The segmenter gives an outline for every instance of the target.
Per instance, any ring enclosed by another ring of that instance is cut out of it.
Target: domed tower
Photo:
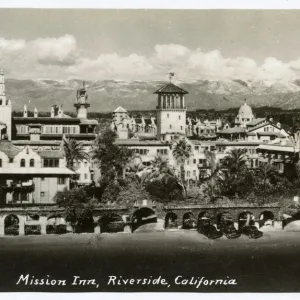
[[[76,102],[74,105],[75,108],[76,106],[77,114],[77,118],[83,119],[87,119],[87,110],[90,105],[87,101],[88,101],[88,95],[85,86],[85,82],[83,82],[83,86],[82,88],[77,90],[77,93]]]
[[[11,141],[12,115],[12,108],[11,101],[7,99],[5,91],[5,79],[4,74],[2,69],[0,72],[0,140],[6,138]]]
[[[186,118],[186,113],[185,96],[188,92],[173,84],[171,81],[172,76],[174,76],[174,73],[170,73],[170,82],[155,92],[157,95],[158,104],[156,108],[157,120],[157,135],[160,140],[165,141],[170,141],[176,136],[185,136]]]
[[[246,127],[246,126],[249,122],[253,121],[254,117],[251,107],[247,104],[246,99],[245,100],[244,104],[240,107],[239,112],[237,116],[235,121],[235,125],[238,127]]]

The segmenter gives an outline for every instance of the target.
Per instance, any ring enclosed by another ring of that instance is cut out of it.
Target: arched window
[[[35,166],[35,162],[34,159],[30,159],[30,167],[34,167]]]
[[[20,163],[20,167],[25,167],[25,159],[21,159]]]
[[[2,167],[2,159],[0,159],[0,167]]]

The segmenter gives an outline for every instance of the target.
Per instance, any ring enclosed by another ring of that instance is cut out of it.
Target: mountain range
[[[190,93],[186,96],[186,103],[189,110],[204,109],[212,109],[221,110],[241,106],[246,98],[248,104],[254,107],[269,106],[285,109],[291,109],[300,108],[300,80],[296,80],[292,82],[266,81],[245,81],[239,79],[235,80],[214,81],[206,80],[195,80],[191,82],[173,82]],[[90,111],[101,112],[112,112],[116,107],[121,106],[129,110],[151,110],[155,109],[157,102],[156,97],[153,93],[165,84],[165,82],[157,81],[135,81],[129,82],[123,81],[106,80],[102,81],[86,81],[86,87],[88,91],[89,99],[91,106]],[[73,105],[76,98],[76,90],[82,87],[82,81],[76,79],[63,81],[55,80],[28,80],[6,79],[6,94],[13,104],[13,109],[17,111],[22,111],[25,103],[31,112],[35,107],[40,111],[50,111],[50,106],[56,104],[62,104],[65,111],[74,111]]]

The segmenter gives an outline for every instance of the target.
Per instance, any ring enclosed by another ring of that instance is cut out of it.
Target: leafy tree
[[[187,196],[187,192],[185,182],[185,163],[187,159],[189,159],[191,152],[191,147],[187,142],[185,139],[181,139],[177,138],[173,149],[173,155],[176,160],[177,164],[180,165],[180,179],[184,192],[184,197],[186,200]]]
[[[90,198],[86,192],[85,188],[74,188],[76,189],[62,191],[57,193],[54,200],[59,206],[64,208],[64,214],[67,222],[70,222],[71,225],[74,233],[76,229],[84,228],[88,222],[91,227],[93,226],[93,209],[95,205],[94,200]]]
[[[133,179],[128,179],[126,185],[122,186],[116,198],[116,203],[123,205],[129,206],[133,206],[136,201],[141,200],[151,200],[152,198],[150,194],[147,191],[144,186],[141,186],[137,180]]]
[[[100,169],[101,174],[100,181],[100,187],[98,190],[97,197],[102,201],[106,202],[110,202],[115,199],[122,188],[126,183],[126,168],[130,161],[132,160],[133,154],[131,150],[125,147],[122,147],[116,144],[116,133],[110,130],[111,129],[107,129],[99,135],[96,139],[92,148],[91,155],[92,159],[97,161]]]

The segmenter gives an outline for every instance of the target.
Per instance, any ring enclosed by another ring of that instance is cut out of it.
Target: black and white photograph
[[[97,292],[240,293],[298,293],[300,289],[300,9],[138,9],[70,8],[0,8],[0,292],[93,293]]]

